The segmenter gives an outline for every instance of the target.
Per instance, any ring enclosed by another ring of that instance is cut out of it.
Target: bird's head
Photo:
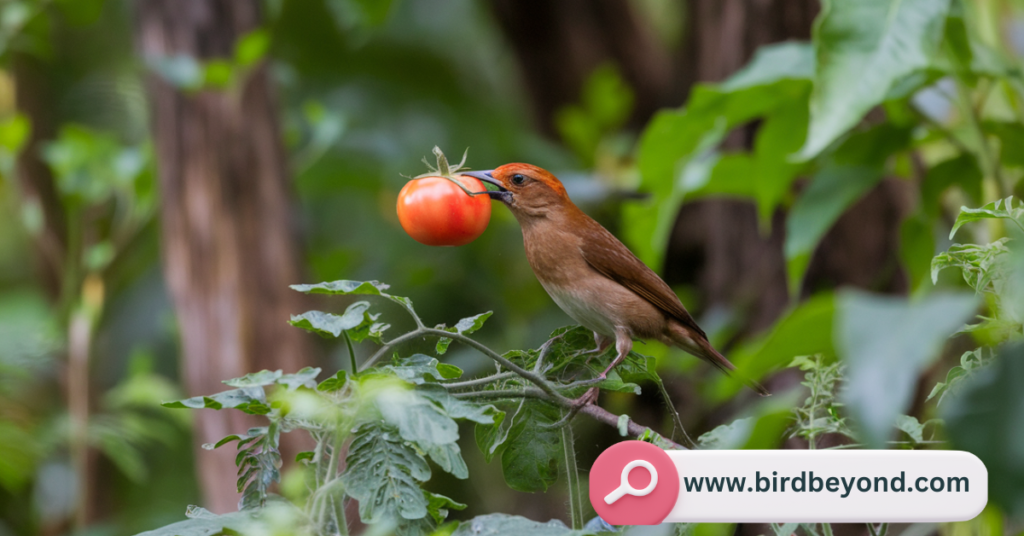
[[[462,174],[474,177],[497,187],[497,191],[490,191],[489,196],[506,204],[517,218],[530,217],[544,217],[551,211],[556,210],[570,202],[564,186],[553,174],[536,166],[523,163],[509,163],[492,170],[463,172]]]

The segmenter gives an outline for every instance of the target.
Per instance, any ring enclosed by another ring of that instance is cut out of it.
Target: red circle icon
[[[623,441],[605,450],[595,461],[590,473],[589,494],[592,505],[599,516],[611,525],[649,525],[660,524],[668,515],[676,503],[679,492],[679,476],[675,465],[665,451],[651,444],[639,441]]]

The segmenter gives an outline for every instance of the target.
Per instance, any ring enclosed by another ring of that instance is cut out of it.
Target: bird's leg
[[[582,353],[581,355],[589,355],[584,363],[585,367],[595,355],[602,355],[611,343],[612,339],[596,332],[594,334],[595,348]]]
[[[631,351],[633,342],[629,332],[622,328],[616,329],[616,345],[617,355],[608,367],[599,375],[599,379],[604,380],[609,372],[616,366],[622,362],[629,353]]]

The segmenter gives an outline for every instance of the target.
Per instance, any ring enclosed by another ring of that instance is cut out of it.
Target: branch
[[[618,429],[619,416],[612,413],[599,406],[592,404],[587,404],[578,411],[598,421]],[[637,438],[642,437],[649,428],[641,425],[630,419],[627,422],[627,431],[629,435]],[[678,450],[688,450],[687,448],[667,438],[662,438],[671,443],[674,448]]]

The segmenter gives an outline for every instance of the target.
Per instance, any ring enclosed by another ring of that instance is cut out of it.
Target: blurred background
[[[439,324],[493,309],[495,315],[478,337],[496,350],[536,347],[556,328],[571,323],[537,283],[523,254],[519,229],[509,213],[496,204],[490,229],[465,248],[429,248],[404,234],[394,213],[397,193],[436,144],[454,160],[468,147],[468,165],[478,170],[520,160],[555,171],[580,206],[621,237],[671,285],[725,353],[763,337],[805,300],[844,286],[903,296],[929,285],[928,259],[939,250],[961,203],[980,206],[969,187],[945,183],[923,209],[919,175],[942,151],[919,156],[911,147],[883,155],[878,180],[855,192],[821,192],[847,201],[809,217],[820,231],[798,255],[787,251],[787,212],[806,181],[795,176],[771,202],[737,187],[650,201],[651,179],[636,161],[640,139],[657,111],[684,105],[699,84],[722,82],[744,67],[764,44],[809,40],[821,5],[813,0],[1,0],[0,5],[0,528],[0,536],[83,534],[126,536],[179,519],[188,503],[220,512],[235,508],[233,452],[199,448],[256,421],[224,412],[183,412],[159,408],[160,401],[221,391],[220,380],[262,369],[345,368],[345,350],[287,325],[288,316],[315,307],[344,311],[345,300],[325,303],[295,293],[287,285],[342,279],[382,281],[414,300],[423,319]],[[693,438],[750,410],[755,401],[705,386],[718,377],[695,360],[674,351],[658,365],[683,425]],[[565,517],[563,493],[531,494],[473,487],[502,479],[498,463],[486,464],[471,442],[463,449],[474,479],[438,483],[453,499],[475,499],[456,519],[497,510],[542,520]],[[961,3],[983,39],[1018,64],[1024,52],[1024,3],[1016,0],[974,0]],[[646,424],[668,423],[670,418],[655,388],[639,396],[610,397],[606,404]],[[721,151],[754,151],[761,118],[730,126],[717,143]],[[956,120],[956,108],[936,90],[913,96],[931,125]],[[614,431],[581,422],[581,468],[615,438]],[[912,408],[921,416],[925,395],[969,344],[953,345],[944,363],[928,370]],[[923,224],[922,255],[908,266],[908,219]],[[491,365],[455,347],[446,358],[473,373]],[[791,369],[766,380],[776,393],[797,386],[802,376]],[[776,152],[798,150],[807,117],[791,136]],[[1003,145],[1004,159],[1019,165],[1024,146]],[[879,122],[894,110],[876,108],[864,120]],[[660,358],[671,353],[653,344],[637,349]],[[641,219],[644,212],[664,222],[657,233]],[[806,116],[806,90],[795,97]],[[401,329],[402,316],[391,311],[389,321]],[[783,123],[777,139],[791,135]],[[964,286],[951,274],[946,284]]]

